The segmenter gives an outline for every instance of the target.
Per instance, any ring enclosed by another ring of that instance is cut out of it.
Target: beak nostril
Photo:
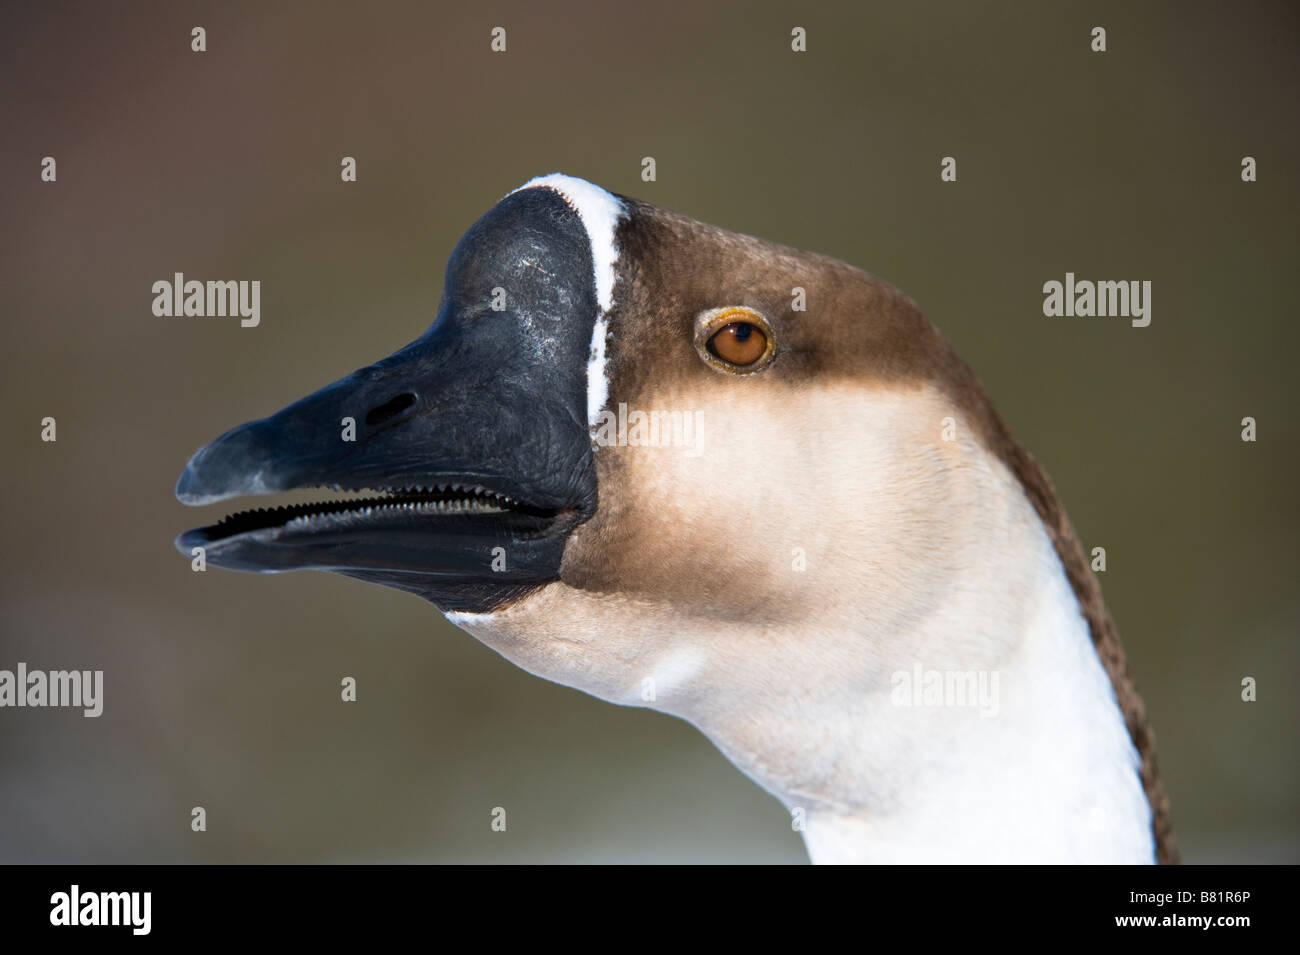
[[[403,393],[372,409],[366,414],[365,421],[366,425],[372,427],[379,425],[397,416],[415,403],[416,395],[409,393]]]

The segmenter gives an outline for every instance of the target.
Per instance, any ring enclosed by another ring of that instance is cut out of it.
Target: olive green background
[[[560,170],[729,228],[840,257],[908,290],[974,366],[1015,433],[1046,464],[1086,546],[1108,549],[1103,585],[1158,736],[1160,761],[1187,861],[1297,860],[1297,375],[1297,15],[1295,5],[1168,3],[581,4],[7,3],[0,14],[0,267],[5,337],[0,356],[0,667],[104,669],[107,706],[97,721],[68,710],[0,710],[0,860],[53,862],[429,860],[804,861],[785,812],[684,723],[649,711],[619,708],[524,674],[450,625],[418,598],[328,575],[195,574],[170,543],[177,532],[218,516],[180,507],[170,491],[189,453],[228,427],[266,413],[414,339],[432,320],[446,255],[463,230],[508,190],[535,175]],[[1141,330],[1114,319],[1045,319],[1041,286],[1069,270],[1081,278],[1152,280],[1153,324]],[[244,330],[235,319],[155,319],[150,285],[178,270],[193,278],[262,280],[262,325]],[[958,158],[958,182],[939,182],[940,157]],[[489,52],[489,29],[507,27],[508,52]],[[341,677],[358,679],[359,702],[339,702]],[[808,53],[790,52],[791,26],[807,27]],[[359,182],[339,181],[343,155],[358,158]],[[58,182],[40,183],[40,158],[57,157]],[[207,27],[208,52],[189,52],[192,26]],[[1092,26],[1108,28],[1108,52],[1089,51]],[[44,415],[58,418],[57,444],[38,439]],[[1258,679],[1258,703],[1240,702],[1242,677]],[[1239,180],[1244,155],[1257,157],[1259,182]],[[189,831],[194,805],[207,807],[208,832]],[[658,182],[641,182],[641,157],[657,158]],[[494,806],[508,809],[508,832],[489,831]],[[1258,419],[1258,442],[1239,440],[1245,415]]]

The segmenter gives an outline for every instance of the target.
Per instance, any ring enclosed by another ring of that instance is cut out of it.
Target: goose
[[[908,296],[879,278],[837,260],[725,230],[558,173],[514,189],[470,227],[450,254],[435,322],[412,344],[262,419],[236,427],[193,454],[175,486],[182,504],[207,505],[237,496],[321,488],[320,502],[241,512],[177,537],[176,548],[220,568],[261,573],[319,569],[418,594],[451,621],[526,671],[617,704],[649,707],[691,722],[741,771],[784,803],[813,863],[1169,863],[1177,858],[1151,732],[1095,575],[1043,469],[1010,435],[975,375]]]

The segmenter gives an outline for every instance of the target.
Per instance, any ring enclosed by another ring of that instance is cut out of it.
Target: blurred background
[[[171,545],[176,533],[211,518],[175,503],[171,487],[191,452],[230,426],[267,413],[411,341],[432,321],[446,255],[467,226],[512,187],[557,169],[726,227],[845,259],[910,292],[976,369],[1012,430],[1046,466],[1086,546],[1108,550],[1103,585],[1149,711],[1185,861],[1297,861],[1300,823],[1296,460],[1298,17],[1293,3],[845,3],[508,3],[7,3],[0,10],[0,278],[4,307],[0,419],[0,667],[104,669],[106,706],[99,720],[72,710],[0,709],[0,860],[12,862],[596,861],[806,861],[786,813],[685,724],[653,712],[615,707],[519,672],[415,597],[330,575],[195,574]],[[156,319],[150,285],[179,271],[193,278],[262,280],[261,327],[244,330],[235,319]],[[1081,278],[1152,280],[1153,323],[1043,317],[1041,284],[1069,270]],[[341,677],[358,679],[358,703],[339,704]],[[942,156],[958,158],[958,182],[939,182]],[[340,182],[340,157],[357,157],[358,182]],[[1258,183],[1240,181],[1241,157],[1258,159]],[[41,157],[57,158],[57,183],[39,181]],[[492,27],[507,28],[507,53],[489,52]],[[207,808],[208,832],[190,832],[192,806]],[[40,420],[57,418],[58,443],[41,443]],[[207,53],[190,52],[191,27],[207,29]],[[1090,52],[1090,30],[1106,27],[1108,52]],[[1239,440],[1243,416],[1258,420],[1258,442]],[[794,25],[807,28],[807,53],[789,50]],[[1258,702],[1240,702],[1244,676],[1258,679]],[[508,832],[489,830],[494,806],[508,809]],[[657,182],[640,181],[643,156],[656,157]]]

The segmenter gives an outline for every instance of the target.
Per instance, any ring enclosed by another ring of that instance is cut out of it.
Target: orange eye
[[[757,373],[768,367],[773,360],[777,346],[776,338],[769,322],[759,311],[747,306],[724,306],[699,313],[695,318],[694,345],[701,360],[715,371],[736,375],[745,375]]]
[[[750,322],[734,322],[724,326],[712,335],[708,341],[708,349],[714,356],[739,367],[751,365],[760,359],[767,351],[767,337],[760,328]]]

